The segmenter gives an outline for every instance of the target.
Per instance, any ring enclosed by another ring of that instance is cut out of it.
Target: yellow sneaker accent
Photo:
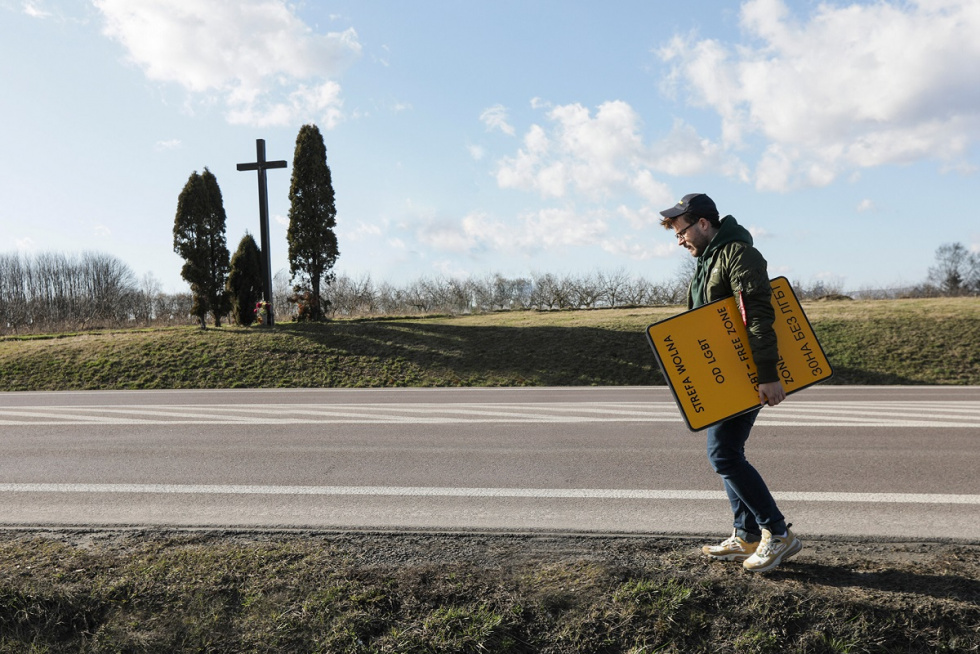
[[[780,563],[801,551],[803,547],[802,542],[787,528],[787,535],[782,537],[775,536],[768,530],[763,528],[762,539],[754,553],[743,562],[743,567],[747,570],[754,572],[765,572],[777,567]]]
[[[732,536],[722,542],[718,545],[702,546],[702,553],[709,557],[719,560],[728,561],[744,561],[750,557],[757,549],[759,542],[750,543],[738,537],[737,530],[733,530]]]

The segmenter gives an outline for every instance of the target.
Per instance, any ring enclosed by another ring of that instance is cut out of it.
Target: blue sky
[[[230,251],[247,231],[259,234],[256,174],[236,171],[236,163],[254,161],[256,138],[265,138],[269,159],[287,159],[290,169],[269,171],[273,269],[286,269],[288,190],[295,137],[303,123],[317,123],[325,138],[337,199],[338,273],[396,283],[424,277],[626,272],[654,280],[673,278],[687,255],[657,223],[658,212],[689,192],[706,192],[752,231],[772,273],[805,282],[824,280],[854,291],[923,282],[939,245],[958,241],[980,252],[978,149],[980,134],[980,5],[974,0],[906,2],[702,2],[535,0],[480,2],[441,1],[119,0],[0,0],[1,252],[109,252],[143,276],[151,274],[166,291],[186,290],[171,239],[177,198],[190,173],[210,168],[223,192]]]

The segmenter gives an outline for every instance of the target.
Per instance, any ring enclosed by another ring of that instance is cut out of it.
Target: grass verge
[[[673,307],[561,312],[511,312],[459,317],[341,321],[318,324],[279,323],[274,329],[248,328],[139,330],[0,338],[0,391],[31,390],[312,387],[652,385],[664,383],[645,336],[645,327],[682,310]],[[980,384],[980,300],[973,298],[811,303],[804,307],[837,374],[831,384]]]
[[[695,541],[628,537],[454,534],[265,534],[130,532],[26,532],[5,532],[0,539],[0,652],[609,652],[721,652],[972,652],[980,648],[980,546],[950,544],[850,543],[809,542],[803,553],[774,572],[754,577],[735,564],[707,561],[698,554]]]

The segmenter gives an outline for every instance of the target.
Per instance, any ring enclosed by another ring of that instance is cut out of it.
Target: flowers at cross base
[[[268,318],[271,307],[270,303],[264,301],[260,301],[256,303],[254,312],[256,316],[256,322],[261,325],[267,323]]]

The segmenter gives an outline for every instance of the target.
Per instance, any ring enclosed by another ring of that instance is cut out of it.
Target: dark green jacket
[[[775,315],[771,302],[771,290],[767,270],[767,262],[753,245],[752,235],[730,215],[722,219],[720,228],[703,253],[698,257],[696,269],[689,291],[689,309],[734,295],[745,318],[750,348],[759,374],[758,383],[779,381],[777,366],[779,357],[773,324]]]

